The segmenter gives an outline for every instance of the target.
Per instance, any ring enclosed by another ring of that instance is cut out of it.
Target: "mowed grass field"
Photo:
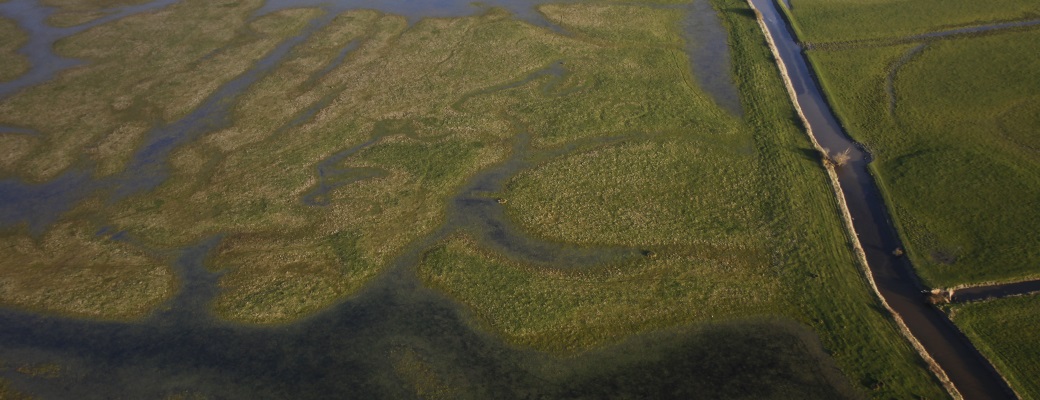
[[[953,305],[948,307],[947,312],[956,325],[966,334],[979,349],[998,369],[1008,381],[1014,390],[1024,399],[1040,399],[1040,383],[1036,378],[1040,373],[1040,339],[1035,333],[1040,331],[1040,319],[1037,312],[1040,307],[1040,296],[1033,295]]]
[[[1040,236],[1025,233],[1040,225],[1040,137],[1036,134],[1040,100],[1040,29],[1016,29],[988,34],[885,46],[869,45],[810,50],[809,54],[828,93],[849,134],[868,148],[877,160],[871,165],[879,179],[916,268],[928,286],[941,287],[1021,280],[1040,276]],[[809,4],[794,7],[794,16],[800,25]],[[817,32],[803,25],[803,31]]]
[[[959,0],[952,1],[940,0],[791,0],[791,9],[797,17],[799,37],[802,41],[822,43],[867,40],[888,39],[962,27],[1017,20],[1040,19],[1040,4],[1031,0],[997,0],[982,2]]]
[[[510,343],[558,354],[572,354],[662,329],[771,318],[810,327],[856,392],[873,397],[945,397],[944,392],[880,306],[852,255],[826,175],[795,115],[758,26],[744,1],[721,0],[747,116],[740,120],[721,109],[694,83],[678,27],[683,9],[614,4],[544,5],[538,10],[573,36],[533,26],[495,8],[471,17],[421,20],[411,24],[403,17],[360,9],[331,17],[315,9],[288,10],[252,19],[258,0],[221,3],[186,0],[157,13],[132,16],[59,41],[56,52],[90,62],[0,102],[0,124],[33,128],[40,136],[18,135],[0,170],[0,176],[44,183],[71,171],[86,171],[96,179],[121,175],[155,130],[186,118],[225,83],[244,74],[280,43],[307,30],[309,20],[331,18],[239,96],[227,99],[227,122],[176,148],[164,163],[169,177],[157,189],[114,198],[105,190],[90,195],[39,236],[24,226],[6,227],[1,237],[7,256],[0,263],[0,302],[8,306],[103,319],[144,318],[177,291],[173,257],[157,256],[219,235],[222,241],[206,265],[222,274],[212,308],[223,319],[246,324],[288,323],[313,314],[362,290],[412,244],[436,231],[447,217],[451,201],[473,176],[510,158],[518,134],[531,135],[531,154],[559,153],[510,178],[500,197],[511,220],[532,237],[565,245],[637,248],[645,257],[579,269],[548,269],[487,250],[482,238],[459,233],[429,249],[417,271],[425,283],[464,304],[475,325],[499,333]],[[319,177],[318,165],[327,161],[356,179]],[[332,184],[323,205],[309,205],[302,199],[323,184]],[[528,77],[562,63],[561,76]],[[786,352],[778,365],[805,362]],[[89,270],[92,279],[72,279]]]

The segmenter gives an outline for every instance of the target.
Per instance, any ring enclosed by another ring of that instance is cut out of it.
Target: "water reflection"
[[[743,116],[743,111],[738,92],[732,77],[732,70],[727,33],[721,24],[720,17],[708,0],[694,0],[687,8],[687,16],[682,25],[686,47],[686,51],[695,76],[701,88],[709,93],[720,107],[737,116]]]

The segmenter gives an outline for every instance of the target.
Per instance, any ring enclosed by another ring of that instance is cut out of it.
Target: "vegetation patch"
[[[1040,260],[1040,238],[1018,233],[1040,224],[1040,213],[1034,205],[1040,202],[1040,155],[1031,147],[1033,134],[1023,133],[1036,117],[1031,111],[1040,82],[1037,72],[1040,32],[1027,31],[973,38],[938,41],[927,45],[918,55],[911,46],[901,46],[810,52],[827,89],[850,134],[867,145],[877,159],[874,165],[907,243],[907,251],[925,282],[937,287],[1026,279],[1040,274],[1035,267]]]
[[[533,267],[506,260],[482,250],[469,239],[455,238],[428,252],[420,269],[425,282],[462,299],[482,299],[479,303],[472,303],[479,318],[514,342],[552,352],[572,352],[619,340],[634,333],[689,323],[759,314],[766,310],[779,289],[766,267],[752,268],[747,254],[712,259],[700,254],[664,254],[631,264],[605,265],[592,270],[566,271]]]
[[[47,23],[56,27],[70,27],[86,23],[105,16],[107,11],[117,7],[137,5],[146,3],[150,0],[44,0],[39,3],[55,8],[56,12],[47,19]]]
[[[0,103],[0,124],[29,128],[39,131],[48,146],[37,148],[32,157],[25,158],[16,169],[22,178],[37,181],[53,178],[68,168],[88,164],[83,154],[93,156],[91,161],[118,164],[107,159],[126,160],[143,130],[125,127],[161,125],[175,121],[197,106],[224,82],[240,74],[287,36],[300,29],[314,13],[289,12],[270,15],[259,20],[273,19],[286,28],[272,34],[261,34],[244,27],[247,17],[261,2],[241,2],[235,7],[217,7],[185,0],[160,13],[134,15],[59,41],[54,49],[61,56],[88,60],[90,64],[65,72],[52,81],[19,92]],[[125,143],[119,152],[99,152],[84,151],[115,142]],[[103,171],[120,170],[116,165],[105,165]]]
[[[28,39],[26,33],[20,29],[14,21],[6,18],[0,17],[0,82],[13,80],[27,71],[29,67],[29,63],[25,56],[16,52]]]
[[[112,319],[130,319],[144,316],[173,294],[176,282],[174,276],[161,260],[142,252],[134,246],[111,237],[95,233],[85,221],[63,223],[55,226],[44,236],[37,239],[24,234],[8,233],[1,238],[6,245],[5,256],[0,262],[0,303],[21,308],[86,317]]]
[[[998,0],[983,2],[964,0],[793,0],[791,9],[800,27],[799,35],[803,41],[818,42],[838,42],[868,39],[895,38],[960,27],[982,25],[999,22],[1040,18],[1040,5],[1031,0]]]
[[[1040,383],[1034,378],[1040,375],[1040,343],[1037,339],[1036,332],[1040,331],[1040,320],[1036,316],[1036,311],[1040,306],[1040,296],[1031,295],[952,305],[947,307],[947,312],[956,325],[967,335],[981,352],[989,359],[1022,399],[1040,399]]]
[[[153,139],[149,133],[189,115],[287,39],[306,31],[308,36],[256,82],[226,98],[228,112],[210,116],[223,122],[175,150],[161,164],[166,178],[156,189],[86,203],[42,235],[74,248],[99,246],[95,253],[51,250],[18,230],[3,243],[26,244],[26,254],[106,254],[124,243],[93,238],[85,234],[109,225],[149,247],[178,248],[221,234],[221,242],[206,266],[222,272],[212,308],[220,318],[249,324],[286,323],[313,314],[356,293],[407,250],[427,251],[417,271],[426,283],[449,294],[473,313],[473,324],[494,328],[513,343],[561,353],[594,352],[600,344],[625,343],[626,337],[696,324],[683,358],[661,349],[644,359],[638,349],[624,371],[605,369],[560,380],[583,393],[621,385],[635,397],[655,397],[639,389],[704,376],[703,391],[714,384],[753,399],[769,395],[831,397],[835,392],[817,379],[826,362],[808,355],[798,337],[760,328],[712,328],[714,322],[766,315],[788,318],[819,333],[822,344],[857,390],[878,397],[944,397],[941,389],[874,298],[850,250],[824,170],[794,115],[753,15],[742,0],[720,0],[731,42],[747,117],[740,121],[721,109],[694,83],[678,30],[681,8],[576,4],[543,6],[541,12],[574,35],[566,36],[521,22],[499,9],[466,18],[424,19],[411,24],[403,17],[359,10],[332,17],[317,10],[290,10],[251,20],[260,0],[221,4],[186,0],[163,11],[126,18],[58,42],[58,53],[90,62],[0,103],[0,124],[31,128],[42,133],[4,163],[10,175],[40,182],[74,168],[90,169],[98,177],[119,176]],[[492,252],[484,239],[461,233],[427,248],[414,249],[443,225],[456,198],[474,176],[515,156],[532,167],[510,180],[499,196],[510,219],[533,239],[568,246],[606,246],[642,250],[645,258],[568,271],[533,266],[518,257]],[[420,392],[438,395],[451,380],[434,380],[440,368],[407,351],[388,361]],[[112,270],[104,295],[128,293],[121,285],[163,268],[140,261]],[[60,286],[82,303],[98,290],[86,279],[68,283],[55,274],[39,277],[38,285]],[[328,186],[323,203],[307,204],[306,194],[330,182],[327,172],[368,171]],[[681,374],[657,369],[625,383],[625,375],[661,356]],[[92,314],[111,319],[156,308],[146,300],[134,300],[132,311]],[[523,158],[513,143],[529,134],[536,157]],[[61,261],[41,257],[47,268],[85,274]],[[621,361],[604,356],[578,370]],[[310,21],[329,21],[310,32]]]

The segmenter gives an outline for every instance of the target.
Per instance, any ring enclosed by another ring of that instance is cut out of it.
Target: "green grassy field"
[[[748,117],[742,122],[703,102],[700,91],[686,83],[692,79],[663,55],[641,55],[639,64],[599,62],[571,64],[572,80],[583,82],[607,65],[618,79],[605,82],[593,90],[611,90],[614,85],[652,111],[620,122],[600,110],[569,106],[597,93],[586,93],[580,98],[535,98],[510,109],[537,114],[517,118],[532,121],[538,142],[558,143],[568,138],[621,136],[621,140],[558,157],[513,177],[503,193],[492,194],[505,200],[507,211],[527,232],[551,241],[589,246],[622,246],[648,249],[652,255],[643,260],[616,263],[584,270],[561,270],[528,264],[488,250],[477,237],[455,236],[428,253],[419,272],[428,283],[470,306],[479,325],[503,334],[512,341],[544,350],[571,352],[631,335],[664,327],[762,315],[782,315],[812,326],[853,383],[875,397],[944,397],[892,325],[882,314],[847,246],[826,177],[804,133],[795,124],[774,64],[755,21],[738,11],[748,7],[735,1],[719,3],[720,8],[739,10],[726,14]],[[648,53],[650,44],[625,43],[633,48],[605,48],[600,51],[605,60]],[[585,125],[584,133],[562,135],[576,119]],[[545,14],[569,28],[570,20],[544,6]],[[612,36],[607,32],[579,31],[587,41]],[[537,125],[537,121],[561,121],[562,127]],[[662,37],[665,32],[624,37]],[[665,31],[669,26],[640,25]],[[632,12],[613,14],[619,20]],[[571,12],[584,17],[595,13]]]
[[[1040,144],[1037,140],[1040,82],[1040,29],[1024,28],[977,35],[892,45],[876,42],[817,48],[808,53],[834,107],[851,136],[866,146],[877,159],[872,165],[916,269],[927,285],[942,287],[1022,280],[1040,276],[1040,239],[1030,233],[1040,221]],[[1037,18],[1034,11],[1015,17],[1024,7],[1037,7],[1020,2],[1007,2],[1000,7],[985,4],[986,10],[977,9],[982,3],[954,2],[934,11],[913,14],[918,21],[906,21],[846,3],[796,2],[793,11],[801,33],[813,41],[834,42],[861,38],[902,35],[997,20]],[[1030,380],[1036,361],[1035,296],[949,306],[951,317],[1024,398],[1037,398],[1037,386]],[[930,2],[914,2],[921,7],[935,6]]]
[[[1040,308],[1040,296],[1033,295],[953,305],[948,307],[947,312],[955,323],[997,368],[1008,381],[1014,390],[1024,399],[1040,399],[1040,383],[1034,378],[1040,375],[1040,340],[1035,334],[1040,328],[1040,320],[1036,311]]]
[[[1040,18],[1040,4],[1031,0],[996,0],[983,2],[962,0],[792,0],[792,10],[798,21],[800,39],[809,42],[836,42],[875,39],[890,39],[941,30],[1000,22]]]
[[[430,249],[418,271],[426,283],[449,294],[471,311],[473,324],[501,334],[511,343],[563,355],[586,351],[639,334],[677,327],[710,331],[716,322],[772,318],[810,327],[856,391],[875,398],[944,397],[943,391],[879,305],[852,255],[825,172],[795,117],[759,28],[744,1],[722,0],[747,116],[742,121],[717,107],[692,77],[678,27],[682,9],[602,4],[547,5],[540,8],[547,18],[573,32],[573,38],[518,21],[499,9],[466,18],[424,19],[410,26],[403,17],[356,10],[336,17],[234,101],[228,125],[177,148],[169,159],[170,177],[158,189],[108,203],[100,195],[82,202],[39,238],[19,226],[5,231],[1,242],[16,256],[0,263],[4,305],[97,318],[142,318],[173,294],[176,284],[170,262],[93,232],[107,226],[148,247],[173,250],[221,234],[223,240],[206,265],[222,273],[213,309],[220,318],[247,324],[287,323],[309,316],[358,292],[411,244],[435,231],[445,220],[451,200],[476,173],[507,160],[520,133],[530,133],[532,154],[560,153],[511,178],[501,197],[511,218],[533,237],[582,246],[620,246],[647,250],[646,257],[571,272],[532,266],[487,249],[481,238],[458,234]],[[290,10],[248,21],[259,0],[219,5],[187,0],[159,13],[130,17],[58,42],[56,52],[91,62],[0,103],[0,123],[40,130],[40,138],[23,136],[1,165],[0,176],[43,182],[65,172],[91,168],[97,178],[122,172],[150,129],[178,120],[319,14],[318,10]],[[358,174],[326,194],[327,206],[306,205],[301,199],[323,183],[315,166],[348,150],[335,166]],[[777,360],[817,374],[795,351]],[[562,61],[563,75],[526,79]],[[330,65],[349,42],[358,46],[338,65]],[[72,279],[84,265],[98,271],[91,279]],[[421,377],[423,369],[404,359],[400,366]],[[774,395],[804,393],[778,388]]]
[[[17,50],[27,41],[28,37],[17,25],[14,21],[0,17],[0,82],[12,80],[27,71],[29,65],[27,59],[22,55],[17,53]]]
[[[883,185],[915,266],[927,284],[939,287],[1018,280],[1040,275],[1040,238],[1022,233],[1040,224],[1040,211],[1034,206],[1040,202],[1040,146],[1035,133],[1040,75],[1036,66],[1040,65],[1040,30],[931,42],[916,50],[917,44],[809,52],[848,132],[871,150],[877,160],[873,166]]]

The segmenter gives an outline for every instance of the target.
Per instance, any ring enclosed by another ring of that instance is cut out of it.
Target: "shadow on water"
[[[563,358],[507,345],[489,333],[472,329],[454,302],[420,285],[412,270],[424,245],[439,234],[407,250],[389,274],[384,274],[359,295],[318,315],[292,325],[267,327],[235,326],[213,319],[206,312],[206,304],[215,293],[214,275],[205,270],[204,259],[220,240],[215,237],[180,252],[177,263],[185,279],[184,292],[152,318],[136,323],[85,321],[0,310],[0,374],[15,388],[45,399],[163,398],[172,395],[203,395],[209,398],[426,398],[435,394],[447,398],[770,398],[830,398],[854,396],[812,333],[794,322],[779,320],[754,320],[663,331],[626,340],[619,344]],[[58,367],[50,373],[25,373],[52,365]]]
[[[634,250],[567,246],[529,239],[509,224],[499,202],[492,197],[510,177],[539,161],[624,138],[598,139],[540,153],[530,150],[528,134],[518,134],[510,159],[475,176],[450,202],[449,220],[433,234],[410,245],[391,267],[360,294],[313,317],[291,325],[263,327],[233,325],[211,317],[207,306],[217,293],[216,275],[205,268],[204,258],[220,243],[217,236],[176,252],[176,268],[183,284],[181,292],[152,317],[134,324],[87,321],[0,310],[0,373],[15,388],[43,398],[160,398],[172,395],[203,395],[212,398],[427,398],[435,394],[448,398],[742,398],[833,398],[854,396],[812,332],[791,321],[766,319],[669,330],[639,336],[611,346],[563,358],[508,345],[488,332],[473,329],[455,302],[423,286],[413,270],[427,248],[461,230],[509,257],[547,266],[584,266],[642,255]],[[52,365],[58,368],[48,374],[24,373]],[[133,238],[111,233],[131,242]]]
[[[293,326],[260,328],[154,321],[138,324],[87,322],[0,312],[0,359],[31,365],[57,364],[61,367],[55,374],[33,376],[16,372],[14,367],[0,367],[0,374],[16,388],[44,398],[162,398],[174,394],[200,394],[215,398],[421,398],[437,392],[448,398],[605,398],[789,397],[832,398],[845,395],[843,387],[828,380],[830,370],[813,335],[789,322],[754,321],[656,333],[574,357],[561,358],[510,347],[491,336],[467,327],[453,305],[419,289],[405,299],[375,288],[329,312]]]

